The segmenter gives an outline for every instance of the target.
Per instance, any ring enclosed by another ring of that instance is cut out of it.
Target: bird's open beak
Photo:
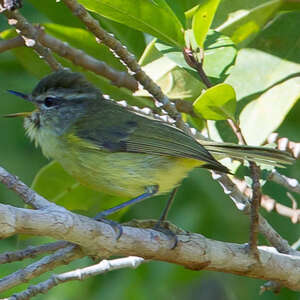
[[[31,115],[33,113],[31,112],[18,112],[20,113],[16,113],[3,115],[3,117],[7,118],[22,117],[27,117]]]
[[[21,112],[17,113],[9,114],[2,116],[8,118],[21,117],[25,117],[30,116],[32,112]],[[31,100],[29,96],[20,92],[15,91],[11,90],[8,90],[8,92],[19,97],[23,98],[23,99],[31,102]]]

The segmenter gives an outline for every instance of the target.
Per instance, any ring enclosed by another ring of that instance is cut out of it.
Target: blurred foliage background
[[[273,95],[280,97],[273,110],[263,111],[262,115],[255,112],[245,130],[249,130],[249,141],[255,141],[265,129],[266,124],[271,124],[266,132],[274,130],[294,141],[300,142],[300,105],[296,102],[300,96],[299,86],[300,62],[300,14],[299,7],[290,7],[288,1],[282,1],[281,9],[277,9],[267,18],[270,8],[260,11],[255,20],[263,20],[255,35],[248,42],[236,40],[237,50],[236,66],[225,80],[236,88],[239,112],[243,110],[241,117],[251,118],[243,108],[254,99],[268,96],[267,92],[275,88]],[[203,271],[198,272],[186,270],[179,266],[157,262],[152,262],[141,266],[136,270],[119,270],[80,282],[68,282],[53,289],[45,295],[38,296],[34,299],[49,300],[53,299],[78,300],[83,298],[90,299],[175,299],[246,299],[256,299],[263,281],[226,274]],[[246,243],[248,239],[249,225],[248,218],[240,214],[218,184],[214,181],[206,170],[196,169],[183,181],[169,216],[173,223],[189,231],[198,232],[213,239],[238,243]],[[41,76],[49,72],[49,68],[27,49],[21,48],[0,54],[0,114],[4,114],[32,110],[32,106],[7,93],[7,89],[30,92]],[[30,186],[37,172],[48,163],[39,150],[25,137],[21,119],[8,119],[0,118],[0,165],[19,177]],[[23,13],[32,23],[53,23],[47,27],[51,34],[59,36],[74,45],[101,59],[103,55],[96,44],[92,47],[80,45],[80,41],[71,38],[72,34],[55,26],[67,26],[83,28],[79,21],[71,15],[61,2],[29,0],[24,3]],[[103,26],[117,35],[139,59],[146,44],[151,38],[135,30],[97,15]],[[229,14],[238,10],[251,10],[264,3],[269,4],[277,1],[246,0],[222,0],[213,21],[213,27],[221,29]],[[122,220],[154,218],[158,218],[168,196],[158,196],[133,207],[122,216]],[[292,244],[298,239],[299,226],[274,212],[268,213],[261,208],[261,212],[278,232]],[[25,246],[50,241],[46,238],[38,238],[21,240],[14,237],[0,242],[0,252],[24,248]],[[285,189],[272,183],[267,183],[263,188],[264,192],[283,204],[291,206]],[[184,22],[184,12],[199,3],[194,0],[168,1],[167,2],[182,23]],[[22,202],[11,192],[1,185],[0,190],[0,202],[23,207]],[[264,300],[273,299],[299,299],[299,294],[283,288],[279,296],[266,292],[259,298]],[[129,92],[112,90],[103,78],[99,82],[89,73],[89,78],[120,100]],[[4,276],[28,264],[28,259],[24,262],[2,265],[0,269],[0,277]],[[68,266],[58,268],[54,272],[60,272],[84,266],[93,262],[86,258],[75,262]],[[299,160],[295,165],[282,170],[283,174],[299,179]],[[0,16],[0,33],[10,28],[4,16]],[[233,29],[228,26],[222,31],[234,40]],[[26,287],[25,283],[0,297],[5,297]],[[115,68],[124,68],[111,58],[107,58]],[[239,171],[240,176],[249,175],[249,171],[244,169]],[[288,94],[293,96],[290,104],[285,106]],[[51,272],[43,275],[39,280],[46,280]],[[256,109],[261,112],[263,108],[250,106],[250,110]],[[278,120],[265,123],[269,117]],[[267,243],[260,237],[260,243]],[[226,131],[219,133],[226,136]]]

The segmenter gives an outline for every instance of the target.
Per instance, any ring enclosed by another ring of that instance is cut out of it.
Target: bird
[[[224,173],[229,173],[228,168],[221,164],[217,159],[225,157],[259,162],[277,166],[292,163],[294,159],[289,153],[271,148],[222,143],[206,140],[199,140],[158,117],[150,115],[139,109],[133,109],[128,105],[122,105],[112,99],[105,97],[99,89],[85,79],[82,74],[65,69],[51,73],[42,79],[29,95],[10,90],[9,92],[34,104],[36,108],[33,112],[18,113],[7,115],[9,117],[24,117],[24,126],[27,134],[41,149],[44,155],[59,162],[65,170],[82,184],[94,190],[131,199],[107,210],[100,212],[97,216],[101,219],[125,207],[144,200],[155,195],[165,194],[175,189],[193,168],[201,167]]]

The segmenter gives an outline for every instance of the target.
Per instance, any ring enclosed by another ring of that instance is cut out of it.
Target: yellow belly
[[[61,137],[54,136],[46,131],[38,135],[37,140],[41,147],[44,154],[58,161],[64,168],[69,173],[81,183],[95,190],[125,197],[135,197],[144,193],[147,186],[157,185],[159,189],[157,194],[167,193],[173,188],[180,183],[183,178],[187,176],[188,172],[192,169],[202,164],[202,162],[197,160],[167,156],[120,152],[111,153],[102,151],[98,148],[73,136]]]
[[[133,153],[111,153],[100,152],[96,153],[78,153],[70,159],[58,160],[66,170],[80,182],[89,187],[96,190],[126,197],[134,197],[144,193],[146,187],[156,185],[159,187],[158,194],[169,192],[173,188],[187,175],[189,171],[202,163],[195,160],[153,155]]]

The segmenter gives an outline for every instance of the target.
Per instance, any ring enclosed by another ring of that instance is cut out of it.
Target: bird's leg
[[[164,223],[167,217],[169,211],[174,201],[176,193],[178,188],[177,187],[173,189],[169,197],[166,205],[159,219],[156,224],[155,223],[154,229],[162,232],[169,237],[172,241],[172,245],[171,249],[174,249],[177,245],[178,240],[176,234],[171,230],[167,227],[163,225],[165,225]]]
[[[126,207],[140,202],[152,196],[157,193],[158,189],[158,185],[152,186],[147,187],[145,193],[137,197],[120,204],[109,209],[103,211],[97,214],[94,218],[94,219],[108,224],[111,225],[117,234],[117,238],[118,240],[121,236],[123,231],[121,225],[111,220],[105,219],[108,215],[112,214]]]

